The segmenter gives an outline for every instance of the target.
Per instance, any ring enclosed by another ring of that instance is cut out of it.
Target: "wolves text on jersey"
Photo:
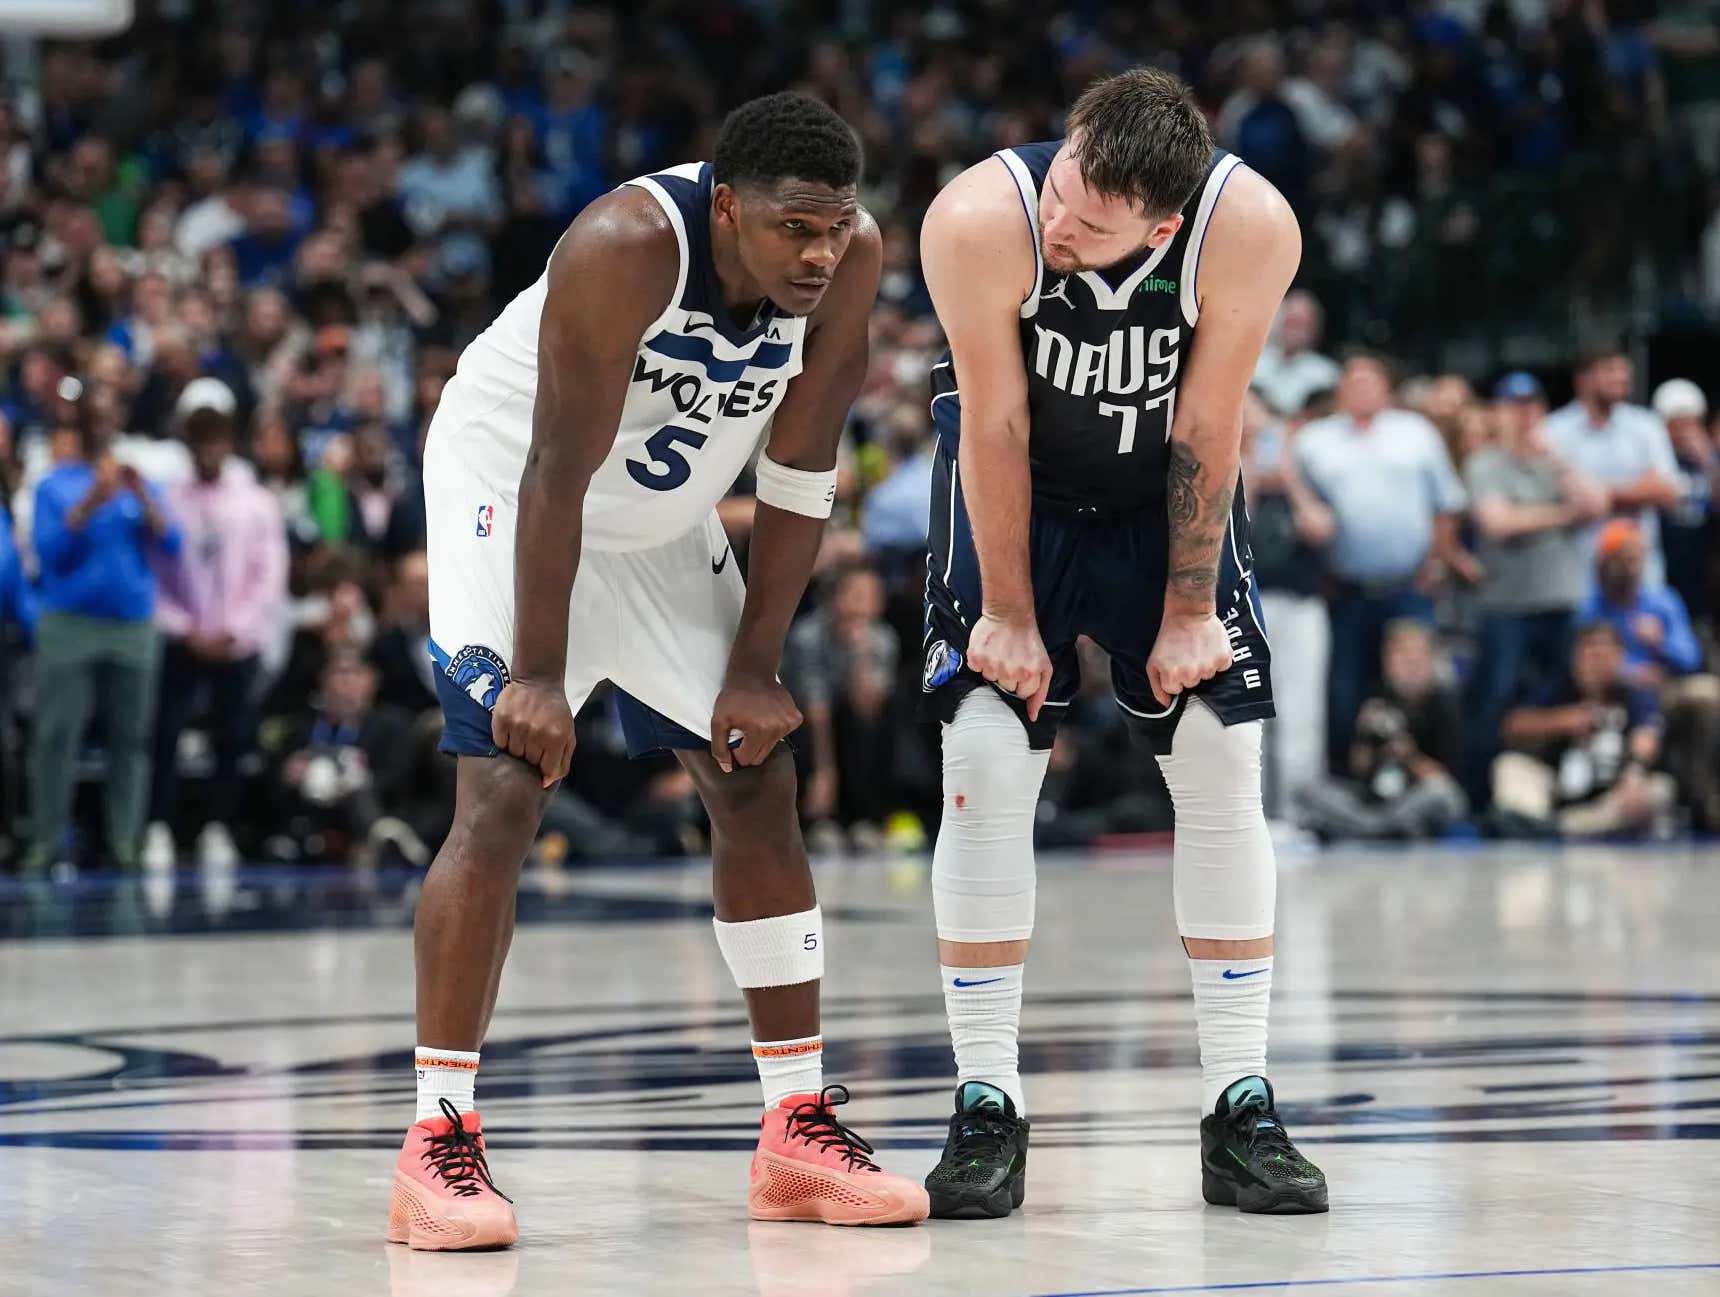
[[[772,379],[759,384],[743,379],[730,384],[708,383],[707,376],[695,373],[666,371],[660,367],[648,367],[642,353],[637,357],[631,383],[648,382],[653,395],[667,389],[679,413],[692,422],[710,424],[715,417],[740,418],[766,410],[775,399],[781,380]]]

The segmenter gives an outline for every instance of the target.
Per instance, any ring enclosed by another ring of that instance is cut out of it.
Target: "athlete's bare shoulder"
[[[1005,163],[998,157],[991,155],[960,173],[940,191],[928,211],[927,219],[960,223],[972,221],[984,225],[994,217],[1019,215],[1021,210],[1019,190]]]
[[[921,231],[922,264],[930,276],[966,279],[972,293],[1011,298],[1017,307],[1032,292],[1035,266],[1032,229],[1023,210],[1020,192],[1005,163],[992,156],[967,169],[946,185],[929,206]]]
[[[1270,301],[1273,311],[1295,274],[1301,256],[1301,233],[1295,214],[1280,192],[1266,179],[1246,165],[1239,165],[1225,178],[1201,247],[1198,287],[1203,317],[1207,302],[1216,297],[1232,298],[1238,293]]]
[[[680,253],[675,229],[667,213],[652,195],[637,185],[623,185],[589,204],[570,225],[552,254],[549,265],[551,293],[571,289],[602,306],[604,292],[621,285],[647,322],[660,314],[678,281]],[[624,304],[609,301],[610,309]]]

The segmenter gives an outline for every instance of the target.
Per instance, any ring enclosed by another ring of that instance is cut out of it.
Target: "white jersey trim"
[[[1174,235],[1152,251],[1152,255],[1113,290],[1099,273],[1092,271],[1081,271],[1077,277],[1087,284],[1092,292],[1097,306],[1104,310],[1126,310],[1132,296],[1141,283],[1156,269],[1176,239]]]
[[[689,272],[690,260],[689,238],[679,207],[663,187],[650,177],[640,177],[624,183],[643,189],[652,196],[667,215],[675,232],[679,253],[677,280],[671,299],[661,314],[655,319],[642,336],[648,339],[663,330],[680,310]]]
[[[1018,311],[1021,318],[1032,318],[1036,313],[1044,276],[1038,215],[1039,195],[1031,174],[1025,164],[1012,149],[998,151],[994,156],[1004,163],[1014,181],[1021,199],[1030,234],[1035,264],[1035,275],[1032,290]]]
[[[1205,183],[1200,204],[1192,223],[1184,250],[1180,282],[1180,301],[1184,320],[1189,327],[1195,327],[1199,313],[1199,301],[1197,283],[1198,265],[1207,228],[1227,179],[1241,163],[1241,159],[1233,154],[1224,158],[1210,173]]]

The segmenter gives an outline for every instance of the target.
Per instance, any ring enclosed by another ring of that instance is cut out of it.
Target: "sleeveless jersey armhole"
[[[1019,312],[1021,319],[1031,318],[1036,314],[1043,281],[1043,265],[1037,216],[1038,206],[1038,191],[1032,175],[1025,164],[1012,149],[999,150],[993,156],[1004,163],[1016,186],[1030,235],[1035,265],[1034,281],[1030,294],[1024,301]]]
[[[674,314],[681,310],[688,277],[690,259],[688,234],[680,208],[663,187],[650,177],[643,177],[624,182],[648,192],[666,214],[675,232],[679,253],[676,285],[668,305],[641,336],[648,340],[665,328]]]
[[[1189,328],[1195,327],[1200,312],[1197,280],[1199,260],[1207,228],[1222,191],[1230,176],[1241,163],[1241,159],[1233,154],[1226,156],[1215,165],[1205,181],[1200,202],[1190,227],[1183,251],[1183,260],[1180,276],[1180,301],[1183,318]]]

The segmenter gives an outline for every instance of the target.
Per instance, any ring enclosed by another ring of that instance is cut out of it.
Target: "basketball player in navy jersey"
[[[943,723],[944,813],[932,874],[942,976],[959,1082],[944,1158],[926,1179],[934,1216],[1004,1216],[1023,1201],[1028,1125],[1016,1051],[1024,962],[1034,917],[1033,821],[1053,735],[1078,686],[1077,636],[1088,635],[1109,654],[1117,703],[1158,759],[1175,804],[1174,907],[1193,980],[1204,1087],[1200,1137],[1205,1199],[1249,1211],[1320,1212],[1328,1205],[1323,1174],[1298,1153],[1279,1121],[1265,1064],[1276,869],[1260,793],[1261,725],[1273,712],[1267,643],[1254,584],[1238,466],[1242,403],[1276,309],[1298,267],[1301,237],[1292,211],[1271,184],[1220,150],[1182,84],[1164,72],[1137,69],[1092,85],[1071,109],[1066,139],[1005,150],[959,175],[933,202],[922,229],[922,268],[951,349],[932,374],[936,436],[923,686],[925,711]]]

